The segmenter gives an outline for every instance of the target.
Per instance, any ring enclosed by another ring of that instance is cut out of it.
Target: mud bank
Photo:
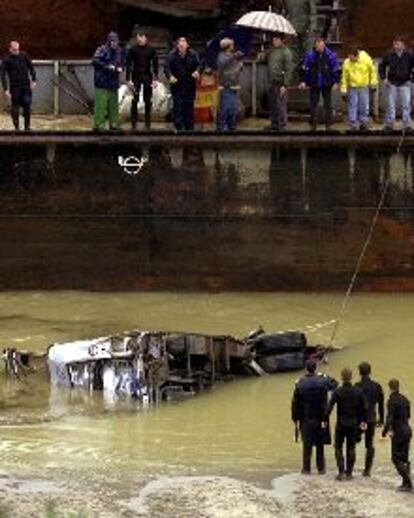
[[[368,480],[357,477],[352,482],[335,483],[333,471],[324,477],[305,477],[295,474],[289,474],[273,480],[271,488],[265,489],[243,481],[225,477],[164,477],[152,481],[125,499],[113,499],[102,487],[102,494],[85,489],[76,491],[61,484],[40,480],[19,479],[5,474],[0,475],[0,503],[14,517],[38,517],[46,515],[46,510],[54,509],[58,516],[67,516],[67,512],[82,512],[81,516],[110,518],[114,517],[161,518],[240,518],[310,518],[316,516],[334,516],[338,518],[378,518],[396,516],[403,518],[412,516],[413,495],[395,492],[396,477],[390,471],[381,473]]]
[[[401,495],[395,491],[394,480],[390,474],[377,476],[370,480],[362,480],[358,477],[354,481],[343,483],[334,483],[334,474],[330,473],[325,477],[305,477],[294,474],[287,475],[274,480],[270,490],[261,489],[247,483],[225,478],[184,478],[162,479],[151,483],[143,489],[139,498],[128,503],[127,508],[140,517],[162,518],[168,516],[200,518],[237,518],[241,516],[245,518],[269,518],[273,517],[288,518],[312,518],[316,516],[355,517],[373,517],[377,518],[393,516],[407,517],[412,516],[413,495]]]
[[[112,518],[119,516],[128,517],[133,515],[128,512],[120,515],[116,509],[107,504],[111,496],[100,494],[90,488],[70,487],[64,483],[51,480],[35,479],[0,473],[0,516],[6,518],[40,518],[52,516],[56,518],[63,518],[69,516],[89,518],[95,517]]]

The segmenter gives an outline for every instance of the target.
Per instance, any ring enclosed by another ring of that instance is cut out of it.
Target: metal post
[[[379,107],[380,101],[380,82],[375,90],[373,102],[374,104],[373,108],[374,114],[375,119],[378,120],[379,119],[380,105]],[[378,63],[376,60],[375,65],[377,75],[378,77]]]
[[[59,115],[60,111],[60,94],[59,83],[60,67],[60,63],[57,59],[53,63],[54,88],[54,93],[53,108],[54,116],[56,117]]]
[[[213,384],[215,382],[216,374],[215,354],[214,344],[213,343],[213,339],[211,338],[209,338],[209,345],[211,364],[211,380]]]
[[[192,372],[191,355],[190,344],[188,339],[186,338],[188,337],[184,337],[185,347],[186,351],[187,363],[187,377],[190,378],[192,377]]]
[[[257,116],[257,63],[254,59],[251,64],[251,81],[252,109],[252,116],[255,117]]]

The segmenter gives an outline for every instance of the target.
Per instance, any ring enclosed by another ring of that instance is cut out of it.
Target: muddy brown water
[[[297,373],[236,381],[222,385],[194,399],[143,410],[128,401],[108,402],[98,393],[92,397],[85,393],[51,389],[44,377],[30,378],[19,383],[3,381],[0,417],[0,469],[40,474],[48,470],[57,477],[67,474],[73,478],[90,480],[103,478],[107,481],[134,481],[138,477],[151,477],[161,475],[230,475],[257,481],[269,480],[277,474],[298,469],[301,449],[294,444],[289,412],[292,389]],[[332,327],[322,325],[335,317],[341,302],[341,295],[281,294],[170,294],[97,294],[74,292],[50,293],[8,293],[0,295],[0,339],[2,345],[38,350],[53,342],[98,336],[136,328],[152,330],[180,330],[210,333],[229,333],[242,336],[261,323],[268,331],[298,329],[308,331],[309,342],[327,344]],[[343,366],[355,367],[362,359],[372,362],[375,375],[383,384],[391,377],[399,376],[404,392],[414,398],[413,295],[365,295],[354,297],[338,337],[338,343],[345,346],[345,350],[330,357],[330,363],[322,369],[335,377]],[[388,463],[388,442],[378,445],[378,464]],[[329,462],[333,467],[333,454],[329,448]]]

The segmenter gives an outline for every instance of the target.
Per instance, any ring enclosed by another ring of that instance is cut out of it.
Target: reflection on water
[[[293,431],[290,421],[290,398],[296,374],[289,374],[242,380],[221,386],[194,399],[142,410],[130,401],[104,401],[100,394],[93,395],[65,390],[51,390],[44,376],[3,384],[0,453],[3,468],[28,466],[32,470],[48,468],[76,473],[80,476],[116,476],[168,474],[229,474],[261,479],[298,466],[300,453],[292,439]],[[335,318],[342,297],[334,295],[284,294],[101,294],[58,292],[54,293],[11,293],[0,295],[0,336],[2,345],[40,350],[52,342],[91,337],[137,328],[144,329],[180,330],[208,333],[228,333],[242,336],[260,324],[270,331],[312,328],[309,338],[312,342],[327,343],[332,328],[313,326]],[[324,370],[337,377],[343,365],[354,367],[362,360],[371,360],[376,377],[384,384],[392,376],[400,377],[404,392],[414,398],[414,350],[412,346],[414,295],[365,295],[354,297],[345,322],[339,333],[339,340],[347,349],[332,356]],[[385,462],[388,457],[388,444],[380,444],[378,462]]]

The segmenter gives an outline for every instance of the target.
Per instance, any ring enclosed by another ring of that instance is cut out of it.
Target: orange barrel
[[[203,73],[200,79],[197,83],[194,118],[196,123],[209,123],[213,121],[217,110],[218,100],[218,83],[216,74],[208,73]]]

